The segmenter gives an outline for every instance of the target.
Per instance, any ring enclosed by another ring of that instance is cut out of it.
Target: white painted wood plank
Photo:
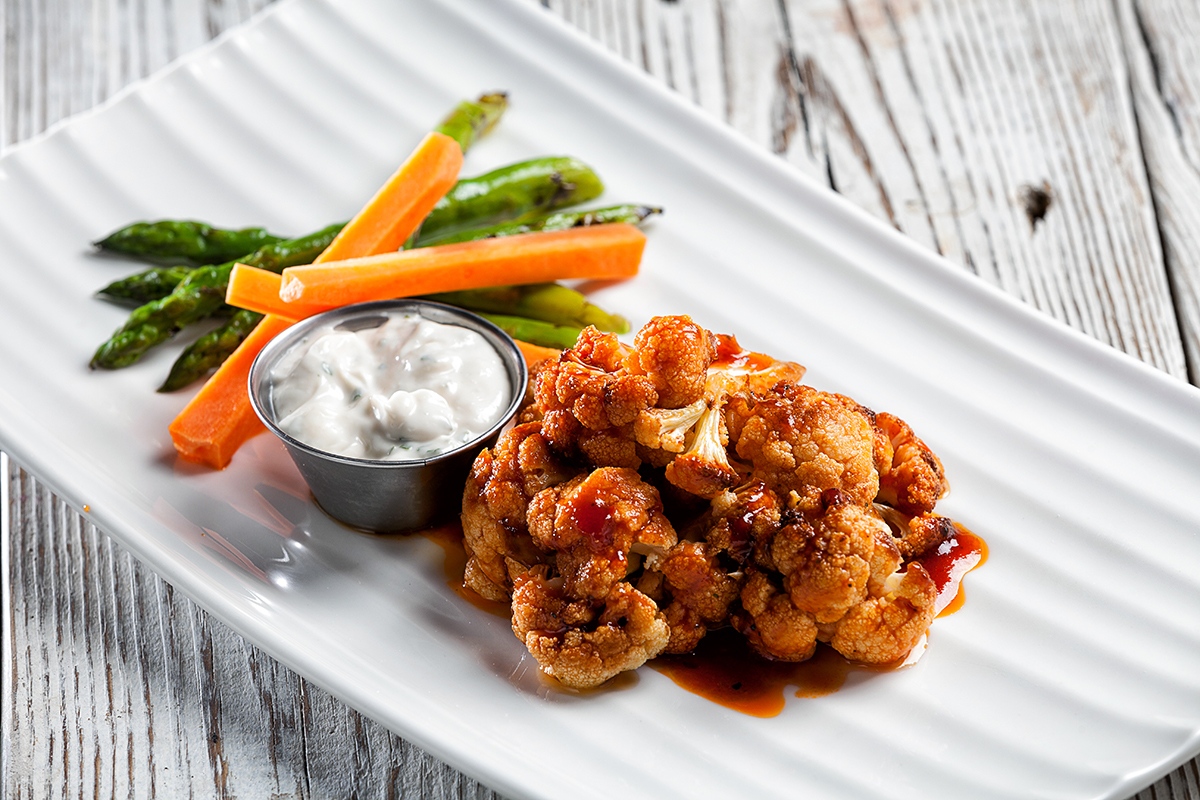
[[[1117,4],[1144,155],[1148,170],[1166,259],[1172,280],[1173,296],[1190,367],[1190,380],[1200,384],[1200,5],[1193,3],[1139,2],[1124,0]]]

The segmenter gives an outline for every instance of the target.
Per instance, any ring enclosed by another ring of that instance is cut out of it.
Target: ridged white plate
[[[0,168],[0,445],[178,588],[281,661],[411,740],[507,794],[536,797],[1121,798],[1200,749],[1200,393],[1031,312],[884,228],[607,55],[533,5],[512,0],[293,0],[106,105],[6,155]],[[434,122],[459,99],[496,87],[511,91],[512,109],[495,133],[468,155],[468,173],[533,155],[568,152],[593,164],[609,184],[606,200],[661,203],[668,213],[653,225],[641,277],[601,292],[602,301],[640,323],[653,314],[683,312],[758,349],[806,363],[810,382],[904,417],[942,455],[954,488],[941,508],[987,539],[992,558],[968,578],[966,609],[935,624],[925,658],[899,673],[853,677],[841,691],[821,699],[793,700],[772,720],[744,716],[689,694],[649,669],[632,688],[578,697],[548,689],[503,621],[464,603],[446,586],[439,548],[421,538],[376,538],[341,529],[318,512],[278,443],[258,436],[219,474],[177,463],[165,428],[188,398],[153,393],[179,348],[174,344],[127,371],[91,374],[88,357],[126,314],[90,294],[134,265],[90,255],[88,242],[134,218],[189,217],[300,234],[349,217]]]

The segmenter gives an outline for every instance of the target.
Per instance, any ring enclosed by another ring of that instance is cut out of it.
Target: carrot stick
[[[267,314],[172,423],[168,429],[181,458],[223,470],[241,444],[264,428],[251,406],[247,386],[249,371],[255,357],[266,344],[295,321],[329,307],[311,308],[302,303],[280,309],[280,276],[260,269],[237,264],[231,274],[227,295],[231,304]],[[455,183],[462,163],[462,150],[456,141],[435,131],[429,134],[399,169],[318,257],[316,263],[373,255],[396,249],[413,233],[435,205]]]
[[[281,276],[276,273],[242,264],[235,264],[231,272],[227,288],[226,301],[229,305],[263,314],[269,314],[290,319],[298,319],[305,318],[326,309],[319,307],[305,310],[303,303],[286,303],[280,299]]]
[[[247,386],[250,367],[260,350],[273,338],[292,324],[290,320],[267,315],[209,380],[169,426],[170,435],[181,458],[219,469],[226,467],[241,444],[265,428],[251,407]]]
[[[337,261],[397,250],[418,227],[440,199],[455,185],[463,160],[462,151],[456,140],[437,132],[430,132],[412,154],[317,258],[314,263]]]
[[[518,339],[513,339],[525,360],[528,367],[532,367],[537,364],[547,360],[557,360],[560,356],[562,351],[555,349],[532,344]]]
[[[298,303],[297,310],[307,314],[314,308],[326,309],[358,302],[490,286],[531,283],[578,278],[609,279],[635,276],[645,243],[645,235],[635,227],[624,222],[557,231],[532,233],[429,247],[362,258],[284,269],[280,297],[287,303]]]

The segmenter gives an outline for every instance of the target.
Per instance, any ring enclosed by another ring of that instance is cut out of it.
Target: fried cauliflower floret
[[[783,380],[800,381],[805,368],[791,362],[781,362],[764,355],[743,350],[732,336],[715,336],[717,360],[710,360],[704,377],[702,398],[678,409],[652,408],[640,413],[633,429],[643,459],[656,466],[666,466],[666,478],[677,487],[707,500],[740,482],[739,473],[728,454],[729,437],[723,408],[732,396],[768,389]]]
[[[621,365],[630,351],[612,334],[603,334],[591,327],[583,330],[575,347],[565,351],[557,362],[546,362],[537,375],[533,394],[543,419],[543,434],[558,451],[569,456],[583,454],[594,464],[637,466],[631,427],[641,411],[654,406],[659,398],[651,377],[626,372]],[[621,439],[629,443],[624,448],[615,446]],[[590,448],[581,444],[591,440]]]
[[[684,453],[692,429],[709,408],[705,399],[699,399],[689,405],[677,408],[653,408],[642,411],[633,425],[636,441],[647,448],[664,451],[671,454]]]
[[[756,542],[769,542],[781,526],[782,506],[777,495],[766,487],[760,480],[734,490],[726,490],[712,500],[710,509],[709,526],[705,539],[713,549],[727,553],[736,564],[745,564]]]
[[[866,599],[877,534],[891,535],[885,523],[862,506],[842,502],[831,506],[824,515],[812,522],[798,521],[781,528],[771,541],[769,555],[773,568],[783,575],[783,586],[796,608],[811,614],[817,623],[833,622],[842,618],[848,609]]]
[[[882,592],[849,609],[843,618],[838,621],[829,642],[838,652],[852,660],[868,664],[888,664],[902,660],[919,641],[932,623],[937,592],[934,582],[919,563],[913,562],[902,572],[895,572],[885,581]]]
[[[546,578],[545,568],[539,567],[518,578],[512,600],[514,632],[536,659],[544,672],[569,687],[582,689],[597,686],[623,671],[635,669],[662,652],[670,637],[669,626],[655,603],[627,583],[618,583],[598,602],[569,599],[555,582]]]
[[[715,496],[739,481],[739,474],[729,461],[727,447],[729,439],[722,411],[719,404],[709,408],[702,414],[693,431],[691,443],[685,452],[677,456],[666,466],[665,475],[668,481],[687,492],[707,499]]]
[[[563,592],[572,599],[602,598],[638,564],[631,563],[631,553],[647,557],[647,564],[653,567],[677,541],[676,533],[664,514],[658,491],[641,480],[637,472],[626,468],[603,467],[541,491],[529,503],[527,516],[532,542],[544,551],[553,552],[557,570],[563,579]]]
[[[893,454],[889,467],[880,474],[879,500],[912,515],[921,515],[933,510],[937,502],[946,492],[948,488],[941,462],[928,446],[920,439],[904,421],[890,414],[882,413],[876,415],[876,426],[889,439]]]
[[[671,631],[670,640],[664,651],[670,653],[686,653],[692,651],[710,628],[723,623],[727,618],[730,606],[738,597],[740,586],[738,578],[726,572],[705,543],[684,541],[673,548],[664,560],[660,569],[664,581],[663,590],[670,599],[663,610]]]
[[[925,570],[914,562],[904,569],[903,558],[888,525],[872,507],[850,503],[842,492],[828,489],[823,498],[826,508],[822,514],[795,515],[766,541],[760,539],[732,618],[757,652],[769,658],[792,661],[808,657],[815,641],[825,641],[851,660],[872,664],[891,663],[905,657],[931,624],[936,588]]]
[[[729,402],[726,415],[729,433],[738,457],[752,465],[752,477],[764,481],[770,488],[789,494],[796,510],[811,512],[819,510],[821,493],[828,489],[839,489],[852,502],[865,505],[875,499],[879,483],[875,466],[873,429],[865,415],[848,407],[836,396],[794,383],[778,383],[767,393],[735,397]]]
[[[642,461],[630,425],[595,432],[586,430],[579,432],[576,441],[581,456],[587,463],[599,466],[625,467],[635,469],[639,467]]]
[[[657,407],[667,409],[682,408],[703,397],[709,367],[717,355],[716,340],[713,334],[696,324],[688,316],[662,316],[651,319],[636,335],[634,346],[624,362],[625,370],[632,375],[644,375],[651,380],[658,395]]]
[[[474,462],[464,489],[462,520],[465,547],[468,554],[465,584],[487,599],[499,601],[507,599],[514,577],[546,557],[534,544],[527,531],[526,512],[530,501],[537,493],[574,475],[576,471],[563,463],[553,454],[540,432],[540,423],[534,422],[516,426],[503,434],[491,450],[484,449]]]
[[[564,352],[558,362],[546,364],[538,373],[534,391],[537,411],[545,420],[545,434],[557,450],[599,466],[620,466],[636,468],[643,462],[638,452],[635,424],[646,410],[669,412],[693,404],[703,397],[708,368],[716,353],[714,336],[684,316],[655,317],[637,333],[633,348],[621,344],[614,334],[603,334],[590,327],[583,331],[574,347]],[[674,452],[683,452],[683,436],[691,423],[681,426],[678,421],[646,419],[642,438],[654,436],[651,427],[674,442]],[[660,466],[670,459],[651,458]],[[680,430],[673,437],[668,430],[674,426]]]
[[[937,591],[933,580],[919,563],[913,562],[904,569],[902,555],[890,532],[880,528],[875,531],[866,596],[861,602],[851,607],[835,623],[819,625],[818,638],[827,642],[848,659],[867,664],[890,664],[902,660],[918,642],[932,622]]]
[[[952,536],[955,531],[953,521],[946,517],[931,513],[911,516],[887,505],[875,504],[874,509],[887,523],[891,529],[894,540],[902,557],[907,560],[915,558],[934,548]]]
[[[665,467],[667,480],[684,491],[708,499],[738,482],[738,472],[729,461],[727,449],[728,437],[721,408],[726,398],[721,397],[714,401],[698,400],[686,407],[675,409],[647,409],[640,414],[633,427],[640,457],[654,466]]]
[[[557,363],[558,359],[546,359],[529,367],[529,374],[525,392],[517,418],[517,424],[532,422],[541,422],[543,418],[542,410],[538,407],[536,399],[536,390],[541,372],[550,365]]]
[[[812,656],[816,648],[818,628],[811,615],[795,607],[788,593],[784,591],[764,572],[752,568],[748,573],[740,594],[741,611],[733,614],[731,618],[735,626],[746,638],[748,643],[756,653],[770,659],[793,662],[805,660]]]
[[[838,394],[832,394],[833,398],[840,402],[848,409],[861,414],[867,419],[872,428],[873,436],[873,451],[876,471],[881,476],[890,469],[894,454],[890,437],[877,423],[877,415],[869,408],[848,397]]]
[[[583,364],[611,373],[624,372],[624,366],[631,353],[631,347],[620,342],[615,333],[602,333],[592,325],[582,330],[574,346],[563,353],[566,357],[578,363]]]

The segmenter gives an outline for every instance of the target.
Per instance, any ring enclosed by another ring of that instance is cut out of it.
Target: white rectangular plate
[[[0,445],[182,591],[281,661],[421,746],[510,795],[536,797],[1119,798],[1200,751],[1200,393],[1036,315],[887,230],[610,57],[531,4],[508,0],[293,0],[105,106],[7,154],[0,171]],[[128,371],[90,373],[88,357],[126,315],[90,293],[135,266],[91,255],[88,242],[136,218],[188,217],[300,234],[351,215],[432,124],[459,99],[496,87],[510,90],[513,108],[496,132],[468,155],[468,173],[538,154],[570,153],[594,165],[609,184],[606,200],[662,203],[668,213],[653,225],[641,277],[600,292],[602,302],[640,323],[655,313],[683,313],[750,346],[809,365],[809,382],[905,417],[943,458],[954,488],[941,508],[987,539],[992,558],[968,579],[966,609],[935,624],[926,657],[907,671],[853,678],[831,697],[790,701],[778,718],[749,718],[689,694],[650,669],[630,688],[577,697],[548,688],[503,621],[462,602],[446,584],[438,548],[424,539],[368,537],[331,524],[317,509],[277,441],[260,435],[220,474],[177,463],[165,428],[188,398],[153,393],[179,347],[168,346]]]

